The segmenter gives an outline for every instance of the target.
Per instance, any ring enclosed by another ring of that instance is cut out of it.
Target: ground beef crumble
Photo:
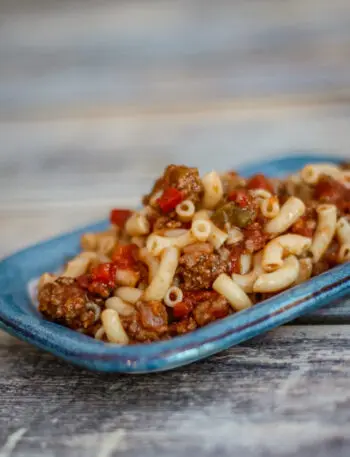
[[[223,296],[217,295],[217,296],[199,303],[194,309],[193,314],[195,320],[198,326],[203,326],[219,318],[226,317],[232,310],[227,300]]]
[[[135,313],[129,316],[121,317],[123,326],[129,337],[136,342],[147,342],[156,341],[167,337],[168,327],[168,315],[164,304],[159,301],[152,301],[146,302],[140,301],[135,306]]]
[[[185,290],[192,290],[209,289],[217,277],[222,273],[226,273],[228,269],[228,262],[222,260],[221,256],[217,253],[214,253],[211,248],[211,252],[206,252],[199,249],[191,252],[184,252],[179,261],[178,274],[183,281]]]
[[[87,329],[93,325],[95,321],[95,312],[88,307],[89,300],[84,289],[80,287],[75,279],[66,277],[62,277],[54,281],[43,286],[38,295],[39,305],[39,311],[43,313],[49,319],[60,323],[74,329]]]
[[[182,192],[185,199],[189,199],[194,203],[198,203],[201,199],[203,191],[203,188],[199,173],[197,168],[192,168],[181,165],[180,166],[174,165],[169,165],[165,170],[163,176],[158,179],[153,187],[151,192],[143,198],[143,202],[145,205],[149,204],[151,197],[157,193],[169,187],[173,187]]]

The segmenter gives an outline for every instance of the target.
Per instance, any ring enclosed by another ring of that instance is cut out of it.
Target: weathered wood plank
[[[28,6],[21,9],[13,2],[0,6],[1,19],[0,38],[0,114],[23,117],[31,112],[73,112],[136,104],[140,106],[171,105],[183,102],[195,104],[217,100],[283,95],[313,94],[320,96],[350,89],[350,67],[348,59],[350,52],[350,6],[347,0],[337,0],[330,4],[316,0],[298,0],[294,2],[225,0],[204,3],[198,0],[178,1],[135,0],[128,2],[48,2],[29,2],[38,5],[31,10]]]
[[[350,104],[336,104],[324,106],[280,106],[248,107],[240,109],[229,107],[211,111],[188,113],[123,116],[103,118],[60,119],[40,122],[0,122],[0,133],[2,147],[0,157],[0,169],[1,187],[7,191],[0,192],[0,207],[22,204],[65,202],[70,204],[97,201],[113,204],[119,199],[138,200],[167,164],[182,162],[199,166],[202,171],[214,168],[222,170],[271,156],[292,155],[301,152],[335,154],[350,158],[349,143]]]
[[[219,456],[245,455],[249,457],[291,456],[348,457],[350,450],[349,406],[350,352],[350,326],[320,327],[284,327],[196,364],[171,372],[145,376],[101,375],[86,372],[60,362],[54,358],[9,337],[0,337],[0,399],[2,405],[0,419],[0,457],[16,457],[24,454],[31,457],[41,454],[49,456],[91,457],[122,456],[163,456],[188,455],[194,452],[204,456]]]

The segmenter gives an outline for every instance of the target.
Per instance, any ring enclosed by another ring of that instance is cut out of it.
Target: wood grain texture
[[[104,202],[111,205],[124,200],[138,202],[142,194],[149,189],[152,182],[168,163],[185,163],[200,167],[202,172],[214,168],[222,170],[267,157],[301,153],[326,153],[350,158],[349,105],[340,103],[331,105],[281,106],[270,105],[237,109],[229,107],[205,111],[155,114],[97,118],[60,119],[34,122],[0,122],[0,136],[3,142],[0,157],[0,174],[1,184],[6,191],[0,193],[0,208],[23,205],[63,203],[80,206],[82,202]]]
[[[245,455],[249,457],[335,456],[348,457],[350,448],[349,384],[350,380],[350,326],[284,327],[196,364],[172,372],[137,376],[92,374],[60,362],[54,358],[9,337],[0,337],[0,356],[2,375],[0,379],[0,457],[29,456],[109,457],[116,456],[180,456],[195,453],[204,456],[219,456]]]
[[[221,0],[217,1],[183,0],[179,1],[135,0],[130,2],[120,1],[88,2],[35,2],[32,9],[27,6],[21,8],[16,2],[0,4],[1,21],[0,34],[0,115],[5,116],[26,117],[32,113],[83,112],[93,109],[103,110],[133,104],[140,106],[170,106],[182,103],[200,104],[220,100],[269,96],[292,96],[307,95],[336,97],[338,92],[349,94],[350,84],[350,6],[348,0],[337,0],[330,3],[316,0],[296,0],[292,2],[250,0]]]

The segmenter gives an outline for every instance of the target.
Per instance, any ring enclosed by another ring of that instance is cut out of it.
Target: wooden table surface
[[[350,159],[350,6],[349,0],[295,0],[289,3],[276,0],[185,0],[73,1],[35,0],[15,2],[0,0],[0,256],[71,228],[105,216],[113,205],[133,205],[169,161],[200,165],[201,170],[222,169],[267,156],[323,153]],[[1,333],[0,338],[0,457],[43,457],[184,456],[194,453],[205,456],[288,457],[350,456],[350,325],[333,325],[326,315],[321,325],[288,325],[196,364],[171,372],[146,376],[104,375],[83,371]]]

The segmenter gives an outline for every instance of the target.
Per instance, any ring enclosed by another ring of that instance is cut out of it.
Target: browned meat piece
[[[315,208],[309,205],[306,209],[305,214],[298,219],[291,227],[291,232],[299,235],[308,237],[312,237],[315,231],[317,224],[317,214]]]
[[[151,197],[160,191],[168,187],[173,187],[183,192],[185,199],[189,199],[195,203],[200,201],[203,191],[202,183],[197,168],[192,168],[181,165],[180,166],[174,165],[170,165],[166,168],[162,177],[157,180],[150,194],[149,194],[144,197],[143,202],[146,206],[149,202]]]
[[[136,312],[130,316],[121,317],[122,323],[125,330],[131,339],[138,342],[149,342],[163,339],[167,336],[168,328],[168,317],[165,306],[159,301],[142,302],[140,301],[135,305]]]
[[[199,327],[206,325],[211,322],[221,318],[225,317],[232,312],[232,309],[227,301],[224,297],[219,295],[217,296],[214,295],[213,298],[204,301],[199,303],[195,308],[193,312],[193,315]]]
[[[75,279],[71,278],[62,277],[54,281],[43,286],[38,295],[39,305],[39,310],[48,318],[74,329],[86,329],[92,326],[98,316],[99,307],[89,301],[85,291],[79,286]]]
[[[264,247],[269,237],[263,232],[263,228],[259,222],[255,222],[243,230],[244,234],[244,245],[246,250],[251,253],[257,251],[258,251]]]
[[[173,336],[185,334],[194,330],[197,328],[197,324],[195,320],[191,317],[183,319],[181,321],[172,323],[169,327],[169,333]]]
[[[334,178],[327,176],[321,176],[315,187],[315,193],[314,197],[318,200],[325,203],[334,204],[338,207],[341,215],[349,213],[350,209],[350,190],[345,186]]]
[[[313,267],[312,276],[316,276],[336,266],[337,264],[337,260],[339,249],[339,244],[337,241],[333,240],[322,257]]]
[[[174,219],[172,219],[172,214],[168,215],[170,216],[160,216],[155,222],[153,227],[153,231],[169,230],[174,229],[180,228],[183,226],[182,222]],[[173,217],[176,217],[175,213]]]
[[[229,266],[228,262],[223,261],[219,254],[211,252],[209,253],[200,248],[201,244],[199,244],[199,248],[198,250],[191,249],[193,250],[187,253],[185,252],[180,259],[179,262],[178,274],[184,280],[184,289],[189,290],[207,289],[211,287],[215,279],[222,273],[226,273]]]

